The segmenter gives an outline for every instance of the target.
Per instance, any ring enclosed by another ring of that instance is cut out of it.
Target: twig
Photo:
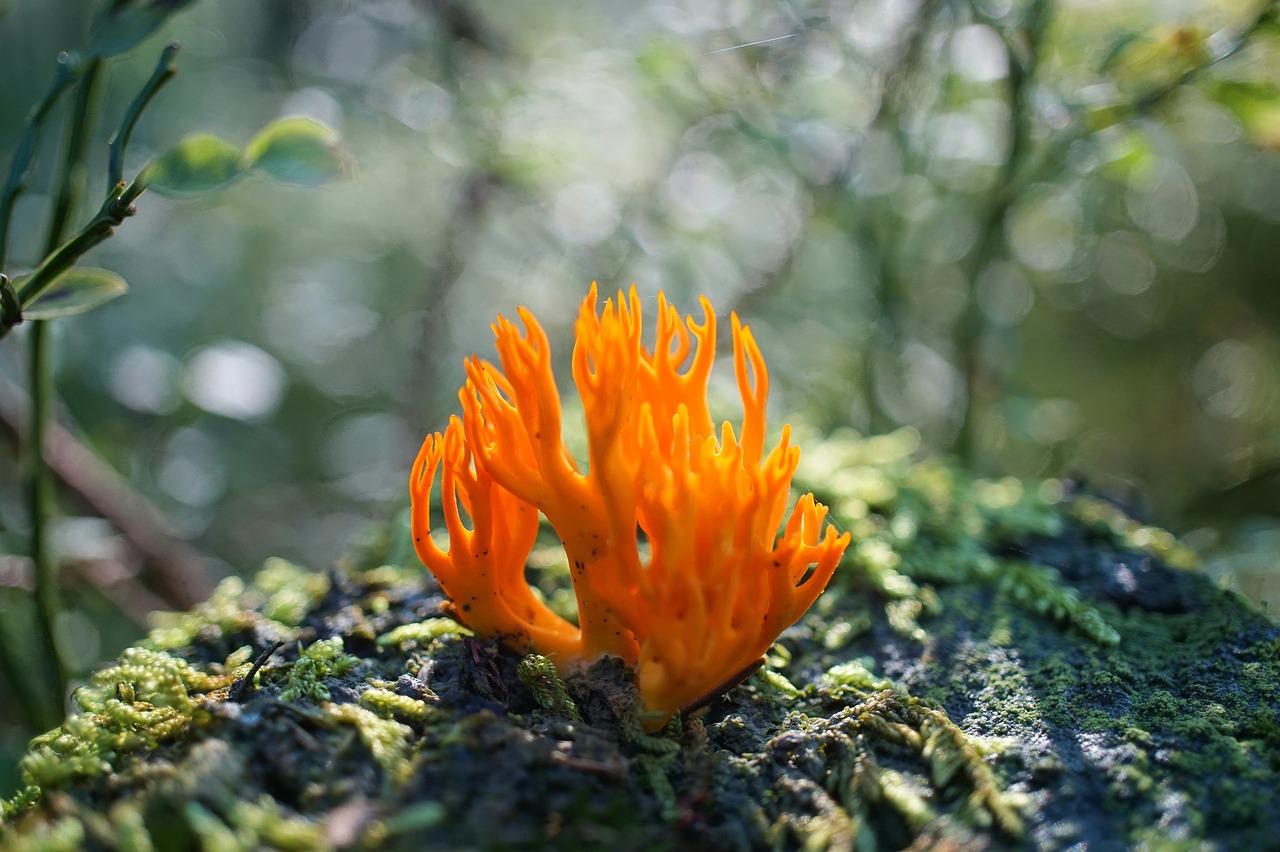
[[[68,125],[63,162],[54,189],[54,203],[50,218],[44,255],[53,254],[66,238],[67,226],[84,190],[83,164],[95,102],[98,82],[101,76],[102,60],[95,58],[87,63],[80,81],[77,96]]]
[[[262,666],[286,643],[282,640],[277,640],[256,659],[245,677],[236,683],[228,693],[228,702],[240,703],[253,689],[253,679]]]
[[[79,581],[97,593],[138,628],[145,631],[149,624],[150,617],[156,612],[171,609],[173,607],[141,583],[128,564],[117,559],[88,559],[72,561],[65,566],[64,570],[79,577]]]
[[[212,592],[213,584],[203,556],[169,531],[162,512],[55,419],[46,430],[45,460],[59,480],[93,510],[121,533],[145,560],[142,577],[156,589],[168,606],[184,610],[206,598]],[[22,433],[29,401],[15,383],[0,375],[0,421],[16,435]]]
[[[172,604],[159,597],[138,579],[140,557],[131,552],[105,557],[96,557],[68,560],[63,566],[63,576],[74,573],[79,579],[74,582],[62,581],[63,589],[74,587],[76,583],[86,586],[99,594],[139,628],[147,628],[150,614],[172,608]],[[0,589],[8,589],[30,594],[34,586],[32,562],[28,557],[9,556],[0,558]],[[121,536],[114,536],[117,547],[126,549],[131,546]]]
[[[165,48],[151,77],[131,103],[125,114],[120,127],[109,142],[108,195],[123,181],[124,154],[135,126],[141,115],[153,97],[178,71],[174,60],[180,46],[176,42],[170,44]]]

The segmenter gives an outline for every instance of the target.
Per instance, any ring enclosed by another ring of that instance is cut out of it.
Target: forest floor
[[[75,695],[80,712],[34,743],[22,766],[28,788],[4,805],[0,844],[4,849],[337,848],[421,849],[514,848],[704,849],[1039,848],[1264,848],[1280,834],[1280,629],[1242,599],[1211,584],[1178,541],[1065,482],[973,481],[938,461],[916,458],[911,438],[833,439],[819,448],[809,483],[856,538],[845,565],[811,611],[779,639],[760,670],[695,713],[646,733],[629,671],[614,659],[562,673],[541,656],[524,657],[477,638],[440,615],[441,591],[412,555],[403,522],[382,530],[333,570],[318,573],[272,559],[251,584],[231,579],[194,612],[164,616],[147,640],[98,673]],[[564,598],[564,575],[550,558],[533,560],[529,575],[553,601]]]

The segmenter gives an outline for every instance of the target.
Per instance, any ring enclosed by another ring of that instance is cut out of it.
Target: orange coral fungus
[[[735,374],[745,410],[740,439],[726,422],[717,436],[705,399],[716,339],[716,319],[705,297],[701,324],[681,315],[659,294],[655,347],[643,347],[641,309],[635,289],[606,301],[600,312],[594,285],[578,313],[572,370],[585,409],[589,456],[584,470],[562,443],[561,412],[547,336],[528,310],[519,309],[523,330],[501,316],[493,326],[501,368],[474,356],[466,362],[467,381],[460,393],[463,415],[424,442],[410,477],[413,534],[418,554],[439,580],[449,600],[446,611],[479,634],[500,637],[512,648],[546,654],[561,664],[611,653],[635,668],[642,700],[655,719],[664,719],[750,665],[809,607],[825,587],[851,537],[823,524],[827,510],[806,493],[782,524],[799,455],[785,426],[779,444],[765,453],[766,366],[750,330],[732,317]],[[525,562],[537,534],[540,511],[557,532],[569,558],[579,626],[552,612],[524,580]],[[445,552],[431,539],[430,494],[438,469],[441,473],[444,518],[450,544]],[[647,558],[637,548],[640,533],[650,542]]]

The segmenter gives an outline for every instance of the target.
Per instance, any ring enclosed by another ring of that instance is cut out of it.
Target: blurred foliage
[[[0,7],[0,154],[14,150],[25,114],[48,87],[58,51],[82,44],[117,52],[101,114],[119,115],[148,76],[165,41],[182,42],[181,71],[138,122],[124,171],[135,172],[195,130],[216,132],[234,184],[212,200],[142,196],[135,215],[85,261],[125,276],[130,294],[57,327],[62,423],[153,504],[219,573],[240,573],[271,553],[321,568],[337,557],[369,520],[397,511],[416,443],[456,410],[464,354],[491,354],[492,315],[529,304],[559,341],[562,367],[574,309],[591,279],[692,305],[698,292],[751,321],[774,376],[773,419],[878,432],[906,424],[983,475],[1071,475],[1213,545],[1250,517],[1213,571],[1248,563],[1253,595],[1275,574],[1273,520],[1280,510],[1280,298],[1272,280],[1280,258],[1280,34],[1272,3],[1234,0],[891,0],[505,3],[492,0],[203,0],[161,20],[148,11],[175,3],[7,0]],[[80,672],[132,639],[146,611],[176,598],[137,580],[143,558],[97,517],[107,509],[67,489],[57,544],[70,565],[66,648]],[[0,614],[18,635],[26,520],[12,428],[0,453],[0,547]],[[37,159],[32,192],[18,202],[11,245],[14,273],[38,263],[53,155]],[[251,160],[269,174],[273,144],[309,150],[316,170],[354,171],[354,179],[314,191],[241,174]],[[297,122],[289,139],[254,137],[279,117],[310,117],[338,130],[355,162]],[[23,351],[13,336],[0,347],[0,372],[21,385]]]

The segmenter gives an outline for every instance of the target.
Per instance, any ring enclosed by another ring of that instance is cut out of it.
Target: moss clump
[[[28,833],[8,839],[6,848],[12,852],[77,852],[85,846],[85,827],[81,820],[74,817],[67,817],[35,826]]]
[[[232,640],[250,640],[267,635],[282,639],[293,638],[294,630],[312,607],[323,598],[330,588],[330,575],[311,571],[279,558],[267,559],[251,586],[246,587],[244,581],[234,577],[222,581],[207,602],[186,613],[157,613],[152,616],[153,628],[144,645],[157,650],[175,650],[197,644],[208,644],[216,636]]]
[[[238,674],[244,673],[238,665],[223,666],[221,674],[208,674],[166,653],[138,647],[127,649],[116,664],[94,674],[88,685],[77,690],[73,698],[79,709],[59,728],[34,739],[20,766],[25,784],[45,792],[63,787],[76,778],[102,775],[113,771],[113,762],[123,756],[180,738],[205,712],[197,698],[228,687]]]
[[[1015,603],[1058,623],[1075,627],[1099,645],[1108,646],[1118,644],[1120,637],[1118,631],[1110,625],[1096,607],[1084,601],[1074,588],[1064,585],[1056,569],[1019,561],[1005,561],[1001,566],[996,586]]]
[[[426,722],[432,718],[432,702],[437,700],[436,696],[428,690],[424,690],[424,694],[421,698],[400,694],[386,688],[371,686],[361,693],[359,700],[360,704],[383,718],[390,719],[398,718],[411,722]]]
[[[830,590],[768,653],[766,667],[694,716],[645,732],[630,671],[609,658],[562,675],[544,658],[513,655],[441,618],[439,587],[406,561],[412,552],[403,523],[381,530],[332,574],[316,575],[274,560],[252,585],[228,583],[193,613],[163,618],[151,637],[76,693],[80,713],[35,743],[24,763],[27,786],[5,804],[0,848],[450,849],[463,848],[757,849],[1144,845],[1266,847],[1280,831],[1280,656],[1280,629],[1193,570],[1170,568],[1161,557],[1186,561],[1180,544],[1060,482],[975,481],[934,461],[916,461],[912,432],[860,441],[844,435],[806,449],[810,481],[859,540]],[[548,563],[530,568],[553,599],[558,572]],[[248,684],[250,660],[263,663]]]
[[[1014,603],[1065,626],[1073,627],[1103,646],[1115,644],[1119,636],[1103,615],[1051,566],[1031,564],[1019,558],[1023,553],[1020,542],[1061,536],[1068,522],[1082,516],[1089,528],[1135,547],[1141,542],[1150,553],[1175,555],[1185,562],[1187,552],[1166,532],[1136,524],[1108,503],[1083,495],[1068,497],[1066,485],[1053,479],[1032,488],[1016,479],[975,480],[936,460],[915,461],[918,437],[910,428],[864,441],[851,434],[838,434],[809,452],[800,473],[804,488],[811,488],[831,504],[835,522],[854,531],[856,543],[851,559],[860,571],[844,573],[845,579],[868,579],[885,598],[891,625],[901,634],[919,640],[925,636],[918,620],[937,605],[936,585],[990,583]]]
[[[531,654],[522,659],[517,669],[517,675],[523,685],[530,690],[536,702],[544,709],[573,720],[580,720],[581,718],[564,682],[550,659],[541,655]]]
[[[409,726],[381,716],[356,704],[330,705],[324,708],[327,718],[338,723],[351,725],[358,731],[361,739],[373,759],[381,768],[389,784],[394,786],[404,781],[410,773],[411,768],[408,758],[412,743],[413,730]]]
[[[435,640],[448,636],[461,636],[472,635],[471,631],[448,618],[428,618],[421,622],[402,625],[378,637],[377,643],[380,648],[401,647],[413,642],[422,647],[426,647]]]
[[[279,692],[279,700],[287,702],[295,702],[305,699],[312,701],[328,700],[331,696],[326,683],[331,680],[340,678],[361,663],[359,659],[343,652],[343,638],[337,636],[316,641],[304,650],[289,672],[287,685]]]
[[[985,757],[993,750],[964,733],[944,713],[856,665],[836,666],[793,698],[779,731],[730,766],[755,780],[768,779],[773,795],[759,806],[770,827],[767,833],[791,848],[847,847],[856,838],[908,839],[948,812],[970,827],[991,831],[1007,840],[1020,838],[1025,828],[1018,812],[1020,797],[1007,793]],[[712,743],[725,731],[741,733],[743,718],[732,715],[705,728]]]

